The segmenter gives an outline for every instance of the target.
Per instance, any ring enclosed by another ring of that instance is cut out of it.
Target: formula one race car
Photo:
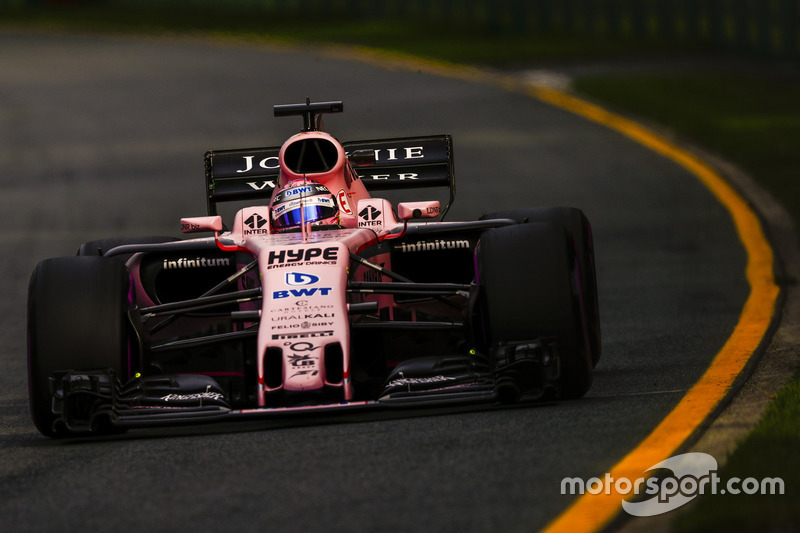
[[[44,260],[35,268],[29,284],[28,351],[30,406],[36,428],[47,437],[141,427],[269,417],[313,412],[581,397],[589,389],[601,348],[592,233],[587,217],[577,208],[531,208],[492,213],[470,222],[442,221],[454,198],[452,137],[445,135],[341,143],[320,129],[322,114],[343,111],[342,102],[308,102],[275,106],[275,116],[301,115],[305,127],[279,147],[206,152],[205,158],[208,216],[181,219],[182,233],[210,232],[214,236],[184,239],[161,237],[103,239],[82,244],[76,256]],[[446,201],[391,202],[370,193],[427,187],[450,189]],[[217,210],[222,201],[241,205],[227,228]]]

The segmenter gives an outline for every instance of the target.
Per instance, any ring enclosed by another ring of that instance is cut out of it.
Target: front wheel
[[[586,335],[593,367],[598,364],[601,354],[601,334],[597,279],[596,275],[595,256],[592,227],[587,217],[580,209],[572,207],[541,207],[506,210],[482,215],[481,220],[490,219],[509,218],[521,223],[538,223],[545,222],[560,225],[564,228],[567,235],[570,254],[574,261],[580,289],[579,296],[585,317]]]
[[[555,338],[558,344],[561,373],[559,382],[562,398],[576,398],[584,395],[592,383],[592,365],[585,336],[585,319],[579,300],[577,282],[568,247],[568,237],[562,225],[549,223],[530,223],[507,226],[487,231],[482,235],[477,251],[477,273],[479,288],[479,323],[483,329],[478,336],[486,349],[499,343],[522,342],[540,338]]]
[[[30,407],[33,422],[42,434],[53,437],[68,434],[68,430],[61,424],[55,424],[59,416],[54,412],[50,382],[55,372],[97,369],[109,369],[124,381],[130,371],[128,332],[129,287],[130,281],[127,269],[122,262],[99,257],[65,257],[46,260],[38,264],[30,279],[28,299],[28,370]]]

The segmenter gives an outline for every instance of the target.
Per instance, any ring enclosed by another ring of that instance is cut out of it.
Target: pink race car
[[[493,213],[471,222],[443,221],[454,196],[452,137],[445,135],[341,143],[320,128],[322,114],[343,111],[342,102],[307,103],[275,106],[275,116],[300,115],[305,127],[279,147],[206,152],[205,158],[208,216],[181,219],[181,232],[209,235],[184,239],[160,237],[103,239],[82,244],[76,256],[47,259],[36,267],[29,284],[28,351],[30,406],[35,426],[46,436],[109,432],[138,427],[231,420],[314,412],[580,397],[589,389],[601,348],[592,234],[587,217],[576,207],[532,208]],[[438,187],[450,192],[444,200],[393,203],[373,193]],[[217,210],[221,202],[236,202],[238,210],[227,228]]]

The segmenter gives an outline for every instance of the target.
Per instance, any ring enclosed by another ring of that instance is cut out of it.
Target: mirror
[[[355,167],[361,167],[374,166],[376,163],[376,157],[375,150],[371,149],[360,149],[352,152],[347,155],[348,162]]]
[[[398,217],[402,220],[406,221],[410,219],[436,218],[440,213],[440,201],[425,201],[423,202],[402,202],[397,205]]]
[[[218,215],[214,216],[194,217],[181,219],[181,233],[191,233],[209,231],[220,232],[223,228],[222,217]]]

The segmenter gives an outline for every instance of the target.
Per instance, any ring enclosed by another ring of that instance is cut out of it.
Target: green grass
[[[675,131],[681,136],[723,156],[743,168],[785,205],[798,221],[800,210],[800,100],[800,79],[756,74],[725,72],[689,74],[587,77],[577,80],[575,87],[578,92],[634,115],[645,117]]]
[[[597,76],[576,80],[576,90],[610,106],[670,128],[681,136],[717,153],[742,167],[787,207],[799,224],[800,220],[800,94],[800,80],[795,76],[785,77],[760,69],[752,73],[715,72],[629,76]],[[800,492],[800,380],[796,375],[794,380],[780,392],[759,424],[735,450],[719,473],[720,480],[781,477],[785,484],[785,495],[708,495],[699,497],[696,505],[677,515],[673,527],[679,531],[757,531],[794,530],[800,527],[800,508],[797,504],[797,496]]]
[[[163,8],[155,9],[118,8],[110,9],[89,5],[66,5],[37,9],[0,9],[0,19],[29,27],[78,29],[105,32],[165,33],[182,32],[209,32],[246,39],[273,39],[307,43],[334,43],[370,46],[447,61],[505,68],[529,65],[532,58],[542,61],[566,61],[591,58],[628,57],[668,49],[664,44],[648,41],[619,41],[587,37],[582,38],[560,34],[526,35],[491,31],[482,25],[458,24],[443,24],[416,17],[369,18],[357,19],[304,13],[302,17],[258,11],[231,11],[222,7],[209,11],[170,9],[167,1]]]
[[[682,532],[721,531],[795,531],[800,523],[800,508],[797,504],[797,496],[800,492],[800,392],[800,379],[795,379],[779,393],[758,425],[736,449],[717,475],[724,482],[735,477],[761,479],[780,477],[784,482],[784,495],[744,495],[720,494],[699,498],[696,506],[677,516],[674,525],[675,530]]]
[[[758,69],[752,73],[714,72],[674,74],[610,75],[581,78],[574,84],[577,91],[609,106],[654,122],[673,130],[680,136],[721,155],[744,169],[786,206],[800,226],[800,79],[796,76],[780,76],[768,70]],[[681,532],[718,531],[790,531],[800,528],[800,507],[796,504],[800,490],[800,377],[796,377],[780,392],[759,424],[734,451],[718,474],[721,480],[753,478],[757,479],[781,477],[785,484],[785,495],[707,495],[699,497],[696,505],[676,515],[673,528]]]
[[[583,61],[645,58],[656,52],[661,60],[675,52],[686,53],[656,42],[606,41],[557,35],[529,36],[505,35],[459,25],[436,25],[412,20],[372,21],[333,20],[310,16],[301,22],[290,16],[243,16],[222,10],[212,13],[160,10],[156,13],[141,10],[113,11],[96,7],[70,7],[58,9],[0,11],[0,20],[26,27],[140,33],[207,32],[228,37],[320,43],[330,42],[383,48],[434,59],[506,69]],[[756,69],[708,71],[699,69],[682,73],[637,75],[613,73],[576,79],[576,91],[625,113],[659,123],[687,139],[717,153],[741,166],[786,206],[800,221],[800,75],[783,75],[762,65]],[[785,482],[786,496],[703,496],[687,514],[676,515],[675,527],[683,531],[715,530],[791,530],[800,528],[800,513],[796,504],[800,483],[800,378],[796,377],[770,405],[768,414],[730,457],[720,473],[720,479],[782,477]]]

